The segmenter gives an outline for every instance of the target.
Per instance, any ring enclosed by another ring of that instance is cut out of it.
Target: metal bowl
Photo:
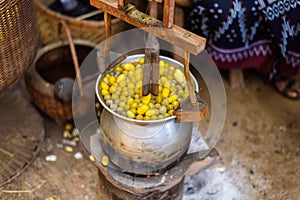
[[[99,75],[96,85],[96,95],[101,104],[104,108],[101,114],[100,121],[100,140],[103,150],[114,164],[128,172],[138,174],[152,174],[157,172],[166,168],[181,158],[186,152],[189,146],[193,125],[191,122],[185,123],[175,123],[175,116],[156,120],[139,120],[128,118],[113,111],[107,106],[98,91],[98,86],[106,72]],[[183,65],[179,62],[168,57],[160,56],[160,60],[168,62],[175,67],[183,69]],[[134,62],[140,59],[145,54],[139,54],[135,55],[129,56],[122,62]],[[198,85],[195,77],[191,75],[196,91],[198,91]]]

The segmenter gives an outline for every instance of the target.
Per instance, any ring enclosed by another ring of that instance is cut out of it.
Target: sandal
[[[287,76],[280,75],[276,75],[272,80],[271,82],[276,91],[278,92],[282,95],[288,98],[295,100],[300,99],[300,92],[298,90],[294,89],[293,88],[293,87],[297,82],[295,78]],[[283,90],[280,90],[276,84],[280,82],[286,82],[286,84]],[[292,96],[288,93],[290,92],[292,92],[296,93],[296,96]]]

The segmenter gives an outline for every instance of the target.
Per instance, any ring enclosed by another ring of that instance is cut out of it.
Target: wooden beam
[[[151,17],[148,15],[139,11],[132,5],[128,5],[128,9],[124,10],[118,9],[118,0],[90,0],[91,5],[108,13],[136,27],[141,28],[157,37],[162,39],[170,43],[188,51],[193,54],[197,55],[199,53],[204,50],[206,41],[206,39],[188,31],[178,26],[174,25],[170,28],[162,28],[162,23],[161,21]],[[155,26],[156,28],[152,27]]]
[[[208,106],[206,105],[201,103],[193,104],[190,102],[190,98],[189,97],[186,101],[181,104],[179,108],[178,108],[173,112],[176,117],[175,121],[176,123],[189,122],[196,122],[201,121],[207,118],[209,114]]]

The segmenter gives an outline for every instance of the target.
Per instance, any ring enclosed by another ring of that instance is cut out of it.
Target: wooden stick
[[[110,38],[112,33],[111,22],[111,16],[109,13],[105,12],[104,13],[104,20],[106,32],[106,39],[104,45],[104,47],[98,50],[97,53],[97,65],[100,72],[101,73],[105,72],[106,68],[107,69],[110,62]]]
[[[103,13],[103,10],[97,10],[90,12],[77,17],[75,18],[78,20],[83,20],[94,16],[99,14]]]
[[[103,57],[106,59],[108,59],[109,55],[110,45],[110,41],[109,37],[110,38],[112,34],[111,21],[111,15],[106,12],[104,12],[104,18],[106,33],[106,39],[104,49],[104,53]]]
[[[151,92],[152,95],[157,96],[159,92],[158,82],[159,76],[159,44],[157,40],[154,36],[150,35],[149,34],[146,46],[146,48],[149,47],[151,48],[150,53],[151,68],[152,72],[150,88]],[[157,2],[153,1],[150,1],[150,9],[149,13],[151,17],[156,18],[157,18],[158,13],[157,12],[158,7],[157,6]]]
[[[43,181],[42,183],[37,186],[33,189],[29,190],[0,190],[0,194],[3,193],[8,193],[12,194],[17,193],[32,193],[36,191],[42,187],[46,182],[47,181]]]
[[[147,48],[146,47],[145,53],[145,57],[143,73],[143,77],[142,94],[143,96],[147,96],[150,92],[150,88],[151,72],[151,51]]]
[[[4,149],[0,147],[0,151],[5,154],[9,156],[9,157],[13,157],[15,155],[11,153]]]
[[[184,72],[189,92],[190,100],[192,104],[196,104],[197,100],[195,92],[193,88],[193,87],[190,75],[189,64],[190,56],[189,52],[185,50],[184,53]]]
[[[164,0],[163,17],[163,27],[166,28],[171,28],[173,26],[174,18],[175,1],[176,0]]]
[[[151,52],[151,60],[152,70],[152,74],[151,91],[152,95],[157,96],[159,93],[159,86],[158,82],[159,78],[159,51],[157,52]]]
[[[124,54],[121,54],[119,57],[114,60],[108,65],[107,70],[111,70],[109,69],[113,68],[127,58],[128,57]]]
[[[65,22],[65,21],[62,20],[61,23],[64,28],[65,31],[67,36],[70,48],[71,53],[74,66],[76,74],[76,78],[78,83],[79,91],[80,96],[83,97],[84,95],[82,83],[81,74],[79,66],[78,59],[75,48],[71,35],[70,31],[68,27]]]
[[[102,58],[100,59],[104,62],[100,63],[105,66],[105,67],[109,64],[110,60],[109,51],[110,53],[110,46],[111,46],[109,37],[110,38],[112,33],[111,22],[111,15],[109,13],[105,12],[104,13],[104,18],[106,33],[106,38],[103,50]],[[101,67],[104,68],[103,66]]]
[[[105,12],[104,13],[104,17],[106,32],[106,39],[110,38],[112,34],[111,19],[111,15],[109,13]]]

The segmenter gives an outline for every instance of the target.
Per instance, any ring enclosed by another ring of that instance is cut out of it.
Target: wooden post
[[[232,89],[237,88],[243,86],[244,84],[243,72],[242,69],[233,69],[229,70],[229,75],[230,85]]]
[[[142,94],[143,96],[147,96],[150,92],[150,88],[151,72],[151,62],[152,62],[150,49],[146,47],[145,53],[145,57],[143,73],[143,77]]]
[[[163,27],[166,28],[171,28],[173,26],[174,18],[175,1],[176,0],[164,0],[163,13]]]
[[[104,12],[104,19],[106,31],[106,38],[104,46],[100,63],[102,71],[106,70],[105,69],[104,67],[108,66],[110,61],[110,55],[109,57],[110,47],[110,38],[112,33],[111,24],[111,15],[106,12]]]
[[[61,23],[66,33],[68,40],[71,53],[74,66],[76,74],[76,77],[78,84],[79,91],[80,97],[83,97],[84,95],[82,81],[81,76],[80,69],[78,61],[78,59],[74,43],[73,42],[70,31],[67,25],[66,26],[66,22],[62,20],[60,23]]]
[[[188,88],[190,99],[190,100],[192,104],[196,104],[197,100],[196,96],[195,91],[193,88],[192,82],[191,80],[189,67],[190,55],[188,51],[184,51],[184,72],[186,80],[186,81]]]
[[[151,77],[151,82],[150,86],[151,94],[155,96],[157,96],[159,92],[158,80],[159,78],[159,44],[157,40],[154,36],[150,36],[149,34],[148,40],[146,46],[146,48],[151,47],[151,52],[150,50],[151,57],[151,68],[152,72]],[[149,13],[151,17],[156,18],[157,18],[158,14],[157,8],[158,10],[157,2],[155,1],[150,1],[150,9]],[[151,37],[151,41],[150,39]]]
[[[104,13],[104,17],[106,32],[106,38],[107,40],[110,36],[111,37],[112,32],[111,23],[111,15],[106,12]]]
[[[128,4],[127,0],[118,0],[118,8],[121,10],[125,10],[126,9]]]
[[[155,51],[157,52],[151,52],[152,68],[152,74],[151,91],[152,95],[157,96],[158,96],[159,92],[159,51]]]
[[[158,7],[157,2],[153,1],[149,1],[150,6],[149,11],[149,15],[154,18],[157,18],[158,14],[158,10],[157,12]]]

